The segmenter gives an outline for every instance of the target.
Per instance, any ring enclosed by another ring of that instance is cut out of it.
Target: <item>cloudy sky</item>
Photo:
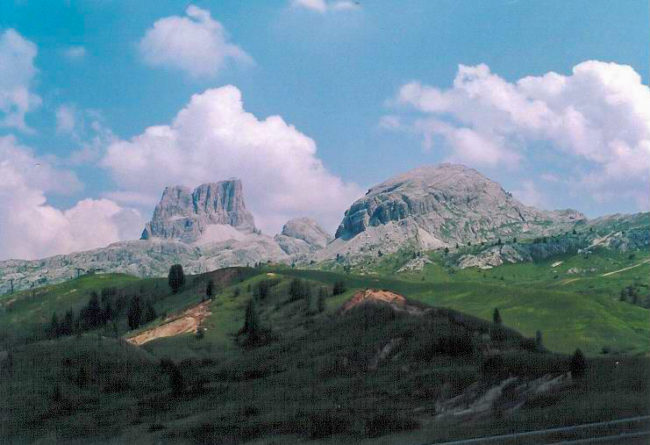
[[[373,0],[177,1],[68,0],[41,2],[7,0],[0,3],[0,258],[34,258],[102,246],[118,240],[138,238],[165,184],[189,185],[235,177],[243,179],[246,201],[263,231],[273,235],[290,217],[309,215],[333,232],[347,206],[370,186],[409,168],[446,161],[461,162],[498,181],[525,203],[548,209],[574,207],[591,216],[648,209],[650,157],[649,14],[646,0],[545,0],[413,0],[402,2]]]

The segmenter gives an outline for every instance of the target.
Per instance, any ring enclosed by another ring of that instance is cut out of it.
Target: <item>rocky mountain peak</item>
[[[551,231],[564,230],[585,219],[584,215],[570,210],[547,212],[523,205],[496,182],[487,178],[475,170],[458,164],[440,164],[440,165],[420,167],[394,177],[373,187],[348,209],[336,233],[336,240],[349,241],[357,237],[353,243],[344,243],[349,251],[380,249],[384,252],[394,251],[407,241],[424,249],[436,248],[455,243],[479,242],[504,237],[515,237],[521,234],[533,236]],[[334,243],[333,248],[343,247],[342,243]]]
[[[326,232],[315,220],[305,217],[290,219],[283,227],[281,233],[275,236],[275,240],[288,255],[305,254],[324,248],[332,239],[331,235]]]
[[[195,242],[208,235],[214,238],[237,237],[239,233],[249,233],[255,231],[254,219],[251,213],[247,210],[244,202],[242,184],[239,179],[230,179],[224,181],[203,184],[192,190],[183,186],[166,187],[159,202],[154,211],[152,219],[145,227],[141,239],[161,238],[166,239],[174,239],[188,243]]]

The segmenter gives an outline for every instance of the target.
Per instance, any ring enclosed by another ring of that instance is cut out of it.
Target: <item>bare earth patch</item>
[[[352,298],[343,305],[340,312],[344,313],[357,306],[368,303],[388,303],[394,310],[407,312],[413,315],[421,315],[428,310],[409,303],[404,296],[390,291],[373,289],[365,289],[355,293]]]
[[[175,336],[186,333],[196,332],[202,321],[211,314],[208,306],[210,301],[205,301],[185,311],[179,316],[168,319],[162,324],[158,326],[142,332],[132,337],[125,339],[130,343],[138,346],[159,338]]]

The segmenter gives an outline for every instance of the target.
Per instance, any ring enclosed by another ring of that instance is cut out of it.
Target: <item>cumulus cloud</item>
[[[37,48],[35,44],[23,37],[12,28],[0,33],[0,126],[12,127],[25,131],[32,131],[25,122],[25,114],[41,105],[41,98],[30,91],[30,85],[37,71],[34,64],[34,60],[37,54]]]
[[[57,133],[69,134],[74,132],[76,123],[75,112],[74,108],[68,105],[63,105],[58,107],[55,114],[56,118],[56,129]]]
[[[145,34],[139,43],[139,50],[145,62],[152,66],[178,69],[187,73],[194,77],[211,77],[216,75],[224,66],[228,60],[248,64],[252,63],[253,59],[243,50],[238,46],[230,43],[228,35],[222,24],[212,18],[209,11],[190,5],[186,10],[186,16],[172,16],[159,19]]]
[[[402,86],[393,102],[419,114],[410,124],[409,128],[423,134],[425,144],[433,145],[438,139],[451,149],[451,158],[477,165],[507,165],[513,167],[528,162],[533,150],[548,150],[560,155],[565,166],[573,162],[577,166],[570,183],[574,189],[588,192],[597,199],[605,200],[623,196],[636,201],[640,208],[648,208],[647,194],[650,168],[650,88],[642,83],[640,75],[630,66],[596,61],[586,61],[575,66],[569,76],[552,72],[539,76],[531,76],[510,82],[491,72],[487,65],[460,66],[451,88],[443,89],[412,82]]]
[[[521,183],[521,187],[511,192],[518,200],[527,205],[539,208],[547,208],[548,204],[546,196],[538,189],[534,182],[530,180],[526,180]]]
[[[316,145],[312,139],[306,136],[277,116],[259,119],[244,109],[240,92],[235,86],[226,86],[194,95],[187,106],[180,111],[169,125],[149,127],[141,134],[128,141],[120,141],[109,146],[102,163],[111,173],[120,190],[112,196],[135,197],[142,203],[144,194],[149,195],[152,204],[158,199],[164,186],[178,184],[189,186],[236,177],[242,178],[247,206],[255,215],[257,225],[268,233],[275,233],[291,217],[304,215],[312,216],[332,230],[340,220],[346,207],[362,193],[355,184],[345,183],[327,170],[316,155]]]
[[[334,11],[355,10],[360,9],[360,3],[356,1],[342,0],[335,1],[317,0],[292,0],[291,5],[296,8],[302,8],[321,13],[325,13],[329,11]]]
[[[80,189],[81,185],[74,174],[54,168],[43,159],[37,157],[27,148],[19,145],[13,136],[0,137],[0,260],[9,258],[32,259],[100,247],[119,240],[137,237],[143,219],[135,210],[123,208],[109,199],[84,199],[69,209],[61,210],[47,204],[46,193],[70,193]]]

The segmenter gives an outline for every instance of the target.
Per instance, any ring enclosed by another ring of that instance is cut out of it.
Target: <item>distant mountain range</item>
[[[451,251],[459,267],[492,267],[507,262],[529,261],[596,246],[619,249],[647,248],[650,243],[650,214],[615,215],[589,220],[576,210],[544,211],[522,204],[498,184],[473,169],[458,164],[442,164],[418,168],[390,179],[373,187],[347,210],[334,238],[310,218],[297,218],[286,222],[281,233],[271,237],[263,234],[256,228],[253,216],[245,206],[242,182],[236,179],[201,185],[193,190],[180,186],[166,187],[150,221],[146,224],[140,240],[115,243],[107,247],[37,260],[9,260],[0,262],[0,293],[9,292],[12,281],[15,290],[65,280],[82,271],[100,271],[123,272],[141,276],[158,276],[166,274],[171,263],[180,263],[191,274],[233,265],[248,265],[266,261],[316,265],[330,262],[358,265],[378,256],[408,248],[416,252],[445,248]],[[481,246],[470,253],[461,254],[458,248],[469,244]],[[424,263],[419,262],[406,268],[421,267]]]

